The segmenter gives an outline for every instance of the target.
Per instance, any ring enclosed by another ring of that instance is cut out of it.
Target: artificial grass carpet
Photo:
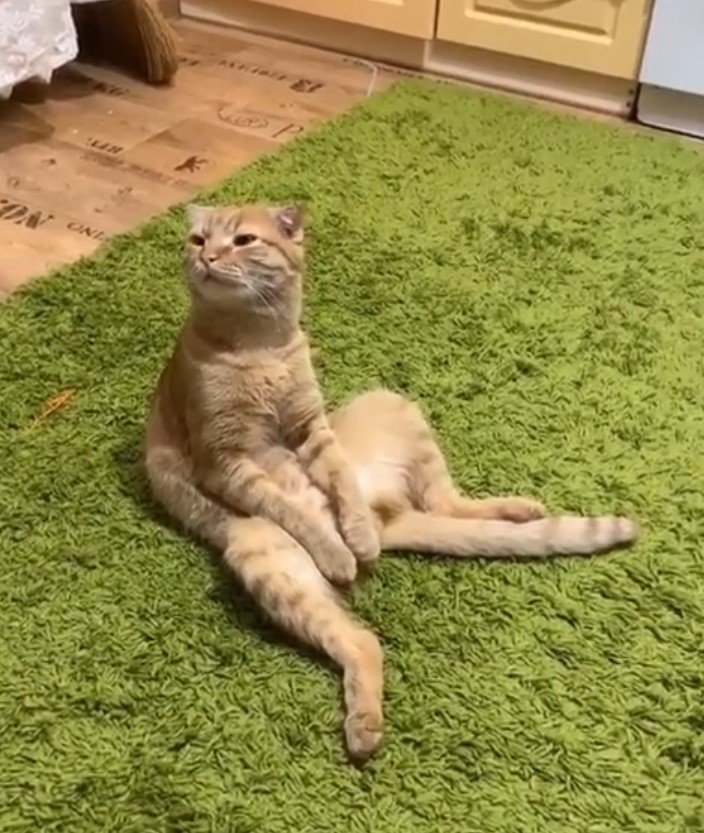
[[[406,831],[657,833],[704,830],[702,467],[704,440],[704,259],[704,159],[698,149],[452,87],[411,82],[376,99],[213,190],[213,201],[305,199],[312,211],[306,320],[330,403],[379,383],[406,392],[424,404],[463,488],[480,493],[527,493],[562,511],[635,513],[644,523],[644,539],[634,550],[597,559],[518,564],[385,557],[376,576],[357,593],[354,606],[380,633],[387,651],[387,743],[379,758],[361,772],[348,765],[343,752],[339,679],[329,666],[281,640],[200,547],[167,527],[148,499],[140,463],[140,435],[150,392],[182,320],[186,301],[179,274],[183,218],[177,210],[107,247],[99,256],[53,277],[0,309],[2,452],[0,623],[0,830],[144,833]],[[33,425],[43,403],[65,390],[76,390],[70,403]]]

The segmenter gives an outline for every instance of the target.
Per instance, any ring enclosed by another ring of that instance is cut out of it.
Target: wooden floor
[[[175,24],[180,40],[181,67],[172,88],[151,88],[119,72],[80,64],[71,65],[55,76],[48,100],[37,104],[0,103],[0,299],[37,276],[92,252],[102,241],[137,224],[210,183],[220,180],[237,168],[364,99],[370,90],[388,87],[394,76],[381,71],[375,78],[372,67],[327,52],[179,20]]]

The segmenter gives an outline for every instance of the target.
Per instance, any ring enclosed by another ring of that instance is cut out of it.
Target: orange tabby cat
[[[300,322],[304,234],[298,209],[249,206],[241,208],[192,208],[185,267],[192,306],[174,352],[159,381],[147,426],[146,463],[153,492],[169,513],[190,530],[215,545],[268,615],[287,631],[324,651],[344,669],[347,747],[354,758],[365,759],[375,751],[382,738],[383,657],[378,639],[349,613],[333,585],[353,582],[358,562],[372,563],[381,549],[425,551],[464,556],[544,556],[563,553],[589,554],[635,540],[636,526],[624,518],[547,517],[541,504],[515,497],[475,500],[461,496],[452,484],[442,455],[417,407],[394,393],[380,391],[364,394],[327,418]]]

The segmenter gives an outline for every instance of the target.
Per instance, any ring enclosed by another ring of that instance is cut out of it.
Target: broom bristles
[[[173,31],[161,12],[148,0],[131,0],[135,14],[137,27],[144,49],[145,60],[148,80],[153,83],[165,83],[171,80],[177,69],[178,65],[177,46]]]
[[[78,32],[81,55],[93,60],[105,61],[135,73],[150,83],[168,83],[178,68],[177,43],[173,32],[165,17],[150,0],[103,0],[103,2],[71,6]]]

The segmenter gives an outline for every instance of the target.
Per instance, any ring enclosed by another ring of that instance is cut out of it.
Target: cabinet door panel
[[[433,37],[436,0],[263,0],[266,4],[337,20],[389,31],[405,35],[428,39]]]
[[[445,40],[623,78],[635,78],[652,0],[439,0],[438,37]]]

